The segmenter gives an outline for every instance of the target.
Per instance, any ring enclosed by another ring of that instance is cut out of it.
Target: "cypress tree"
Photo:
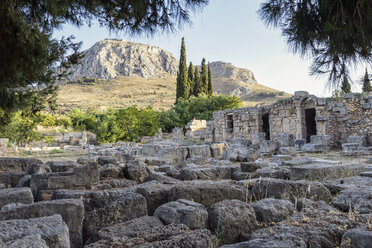
[[[194,95],[194,86],[195,82],[194,73],[194,68],[192,62],[190,62],[188,69],[188,78],[190,89],[189,97],[193,95]]]
[[[351,87],[349,82],[348,81],[347,77],[345,76],[343,79],[343,81],[341,87],[342,92],[346,94],[351,93]]]
[[[213,90],[212,75],[210,65],[210,63],[208,63],[208,95],[212,95],[213,94]]]
[[[181,47],[181,52],[180,56],[179,69],[177,75],[177,79],[176,98],[176,103],[180,97],[187,99],[189,98],[189,90],[190,92],[188,81],[188,77],[186,59],[186,50],[184,40],[184,38],[182,38]]]
[[[366,70],[365,75],[363,80],[363,84],[362,91],[365,92],[370,92],[372,89],[371,90],[371,85],[367,69]]]
[[[205,58],[202,59],[201,72],[201,92],[207,94],[208,94],[208,80],[207,71],[206,62]]]
[[[198,96],[198,95],[203,92],[202,91],[200,75],[198,67],[196,65],[195,69],[194,78],[194,85],[193,94],[194,96]]]

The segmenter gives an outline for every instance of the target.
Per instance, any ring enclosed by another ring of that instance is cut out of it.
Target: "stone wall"
[[[303,91],[298,91],[293,97],[269,106],[245,108],[230,110],[220,111],[213,113],[213,134],[215,142],[230,141],[234,139],[250,140],[253,133],[267,133],[266,139],[275,140],[282,134],[287,134],[292,135],[297,139],[306,139],[309,143],[311,135],[329,135],[330,139],[329,141],[331,146],[340,146],[340,144],[345,143],[346,138],[351,135],[365,135],[370,145],[372,140],[372,96],[367,94],[350,94],[341,99],[331,100],[322,98],[318,98]]]
[[[213,137],[213,123],[212,121],[200,120],[191,120],[186,126],[186,132],[185,136],[186,138],[190,138],[194,140],[198,140],[206,142],[212,142],[214,138]]]

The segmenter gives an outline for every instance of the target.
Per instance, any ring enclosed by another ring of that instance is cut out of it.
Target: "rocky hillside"
[[[128,42],[121,40],[111,40],[107,39],[96,43],[93,47],[84,52],[84,57],[80,64],[71,68],[70,81],[68,85],[61,85],[58,100],[63,109],[96,107],[103,108],[115,108],[132,105],[145,106],[150,105],[157,109],[171,107],[175,100],[176,78],[178,67],[178,60],[169,52],[158,47],[138,43]],[[216,93],[239,95],[246,106],[254,106],[258,104],[269,104],[281,98],[290,96],[288,94],[267,87],[257,83],[252,71],[234,66],[230,63],[218,61],[219,62],[211,62],[214,89]]]
[[[103,79],[111,79],[120,76],[139,76],[145,78],[157,77],[158,76],[165,72],[173,76],[176,76],[178,68],[178,62],[171,53],[158,47],[138,43],[128,42],[121,40],[107,39],[100,41],[84,52],[84,57],[80,64],[71,68],[72,75],[70,77],[71,81],[83,77]]]

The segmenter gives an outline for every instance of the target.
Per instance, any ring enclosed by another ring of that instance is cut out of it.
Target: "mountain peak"
[[[111,79],[120,76],[137,76],[145,78],[156,77],[164,73],[167,73],[173,76],[177,76],[178,63],[177,59],[169,52],[158,47],[139,43],[135,43],[117,39],[105,39],[96,43],[90,48],[83,52],[84,56],[81,63],[71,68],[70,71],[72,75],[70,79],[75,79],[85,77],[104,79]]]

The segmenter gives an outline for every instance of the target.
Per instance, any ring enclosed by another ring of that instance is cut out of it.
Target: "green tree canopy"
[[[208,78],[206,62],[205,58],[202,59],[201,68],[201,89],[202,87],[201,92],[202,92],[206,94],[208,94]]]
[[[213,85],[212,78],[212,74],[210,66],[210,63],[208,63],[208,95],[212,95],[213,93]]]
[[[180,55],[179,68],[177,75],[176,96],[176,102],[177,102],[179,98],[188,99],[189,97],[190,89],[188,77],[188,71],[186,59],[186,50],[185,45],[184,38],[182,38]]]
[[[195,95],[194,94],[194,87],[195,81],[194,72],[194,68],[192,62],[189,63],[188,72],[188,78],[190,90],[189,96]]]
[[[194,96],[198,96],[199,94],[203,92],[202,89],[202,83],[200,78],[200,74],[198,66],[195,66],[194,79],[194,85],[193,94]]]
[[[58,66],[66,67],[79,62],[80,55],[78,51],[81,44],[73,41],[73,37],[64,38],[56,41],[52,36],[54,30],[62,27],[62,24],[68,23],[79,27],[85,24],[89,25],[95,21],[113,31],[122,31],[132,34],[152,34],[159,31],[172,31],[179,25],[190,22],[189,13],[206,5],[209,0],[119,0],[115,1],[97,0],[84,1],[76,0],[1,0],[0,5],[0,103],[1,112],[6,113],[10,110],[20,108],[30,104],[31,99],[36,93],[44,97],[43,101],[47,101],[49,94],[55,89],[53,85],[56,78],[55,69]]]
[[[346,76],[345,76],[342,82],[341,87],[342,92],[345,94],[351,93],[351,87],[349,82]]]
[[[365,74],[363,79],[363,83],[362,90],[364,92],[368,92],[372,91],[371,85],[367,69],[366,68]]]
[[[313,62],[310,69],[312,74],[316,75],[320,75],[324,74],[328,75],[328,85],[332,88],[338,88],[345,77],[348,77],[350,67],[358,63],[371,63],[372,47],[372,1],[368,0],[287,0],[266,0],[261,5],[259,12],[262,20],[268,25],[280,28],[283,36],[287,39],[287,43],[294,53],[298,53],[303,56],[308,56],[313,58]]]

